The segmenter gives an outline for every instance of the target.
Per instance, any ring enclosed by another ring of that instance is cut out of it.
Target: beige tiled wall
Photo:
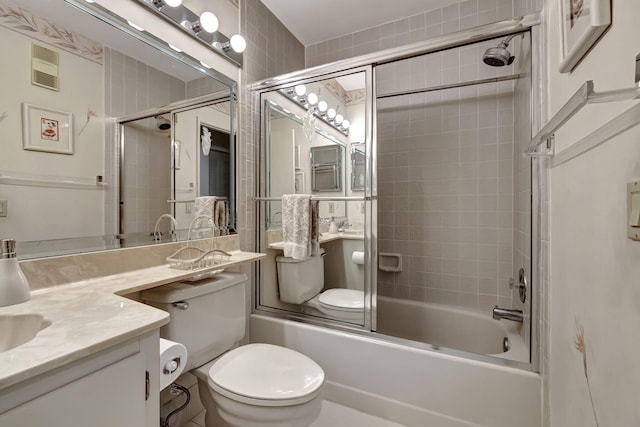
[[[238,221],[241,237],[241,245],[244,250],[254,249],[254,237],[255,203],[252,198],[256,195],[256,149],[258,143],[255,132],[259,122],[259,111],[255,110],[247,86],[252,83],[269,77],[304,68],[305,51],[303,46],[259,0],[240,0],[241,30],[247,40],[247,48],[244,55],[245,61],[242,69],[239,94],[240,121],[239,134],[239,194]]]
[[[184,82],[110,48],[105,48],[104,64],[106,89],[105,94],[105,144],[106,148],[105,159],[105,181],[110,185],[105,192],[105,234],[113,234],[118,233],[118,209],[119,205],[117,192],[119,152],[119,146],[114,135],[111,119],[120,116],[167,104],[185,98],[186,87]],[[143,152],[137,160],[138,174],[150,180],[157,179],[158,169],[156,165],[162,160],[155,158],[149,157],[149,152]],[[146,214],[152,214],[156,218],[157,209],[149,207],[147,202],[140,201],[138,209]]]
[[[378,102],[379,252],[400,252],[405,259],[403,272],[399,273],[380,273],[378,287],[383,295],[457,305],[488,312],[496,303],[507,308],[513,306],[508,282],[513,273],[515,172],[514,129],[514,81],[508,81],[383,99]],[[377,67],[378,93],[382,94],[514,73],[514,66],[499,69],[486,66],[481,62],[482,52],[497,41],[490,41]],[[514,51],[520,47],[514,42]]]
[[[306,66],[313,66],[386,49],[397,47],[481,25],[487,24],[538,11],[542,9],[542,0],[469,0],[457,4],[408,17],[364,30],[345,35],[315,44],[306,47]]]

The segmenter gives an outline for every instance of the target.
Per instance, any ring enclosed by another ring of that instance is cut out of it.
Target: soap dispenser
[[[15,246],[16,242],[12,239],[4,239],[0,241],[0,306],[6,306],[24,302],[30,299],[30,289],[26,278],[20,267],[16,257]]]
[[[329,228],[329,233],[334,234],[338,232],[336,223],[335,222],[334,217],[331,217],[331,222]]]

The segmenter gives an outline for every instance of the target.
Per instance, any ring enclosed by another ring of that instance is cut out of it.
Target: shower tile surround
[[[306,67],[310,67],[391,48],[398,47],[481,25],[492,23],[542,10],[542,0],[468,0],[446,7],[411,16],[384,24],[317,43],[306,47]]]
[[[378,292],[383,295],[455,305],[487,312],[495,305],[512,308],[512,294],[507,281],[513,275],[514,225],[514,81],[501,82],[378,100],[378,130],[379,252],[400,252],[406,260],[402,273],[379,273]],[[377,90],[379,94],[512,74],[514,66],[498,69],[487,66],[480,61],[485,48],[495,45],[495,40],[384,65],[377,67]]]

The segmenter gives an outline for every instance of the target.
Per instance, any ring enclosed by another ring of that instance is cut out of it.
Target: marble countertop
[[[31,299],[24,303],[0,308],[0,315],[35,313],[41,314],[51,324],[40,331],[34,339],[22,345],[0,353],[0,390],[64,365],[152,331],[169,322],[169,313],[120,296],[185,279],[200,273],[231,267],[263,258],[266,254],[233,251],[229,260],[211,267],[188,271],[170,268],[166,265],[151,267],[33,291]]]
[[[320,235],[319,242],[321,244],[340,239],[361,240],[364,238],[364,234],[353,231],[349,232],[329,233],[324,233]],[[268,249],[283,250],[284,248],[284,243],[281,241],[269,243]]]

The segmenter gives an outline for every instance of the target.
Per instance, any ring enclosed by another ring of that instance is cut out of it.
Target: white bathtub
[[[304,353],[321,365],[326,374],[325,398],[368,413],[412,427],[465,427],[474,426],[497,427],[513,426],[524,427],[539,427],[541,423],[541,379],[537,374],[519,369],[408,346],[371,336],[336,330],[259,314],[252,314],[250,324],[250,341],[281,345]]]
[[[434,345],[478,354],[491,355],[497,357],[528,363],[529,357],[527,349],[520,334],[520,324],[506,320],[495,321],[489,314],[480,313],[461,308],[440,304],[413,301],[388,297],[378,296],[377,303],[377,331],[382,334],[404,338]],[[506,353],[503,348],[505,338],[508,339],[509,349]]]

